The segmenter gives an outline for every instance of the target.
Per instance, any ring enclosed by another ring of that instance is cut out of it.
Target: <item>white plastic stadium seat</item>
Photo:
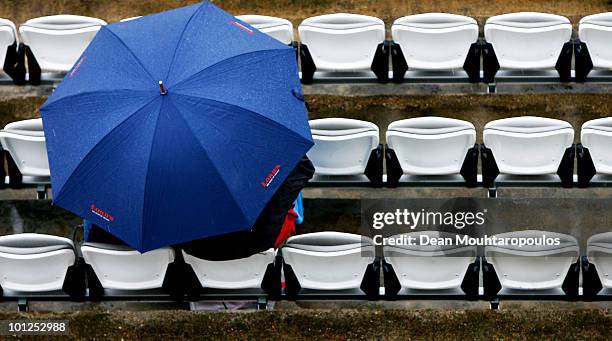
[[[555,68],[562,52],[565,43],[569,42],[572,34],[572,25],[566,17],[552,14],[532,12],[520,12],[493,16],[487,20],[484,28],[485,40],[492,45],[501,69],[522,70],[543,70]],[[570,64],[565,63],[562,70],[558,70],[561,76],[569,76],[571,61],[571,49],[568,55]],[[485,65],[485,74],[488,69]],[[485,63],[488,58],[485,56]]]
[[[98,243],[84,243],[81,249],[85,262],[91,266],[99,282],[104,289],[127,290],[138,290],[157,289],[162,287],[166,273],[169,264],[173,262],[175,257],[173,249],[169,247],[161,248],[144,253],[141,253],[128,247],[118,245]]]
[[[587,44],[594,68],[612,69],[612,47],[609,42],[612,37],[612,12],[589,15],[580,20],[579,31],[579,37],[581,41]]]
[[[594,266],[601,286],[606,289],[612,289],[612,276],[610,275],[612,272],[612,232],[607,232],[605,233],[597,234],[590,237],[587,242],[587,256],[588,262]]]
[[[102,25],[106,25],[106,22],[100,19],[73,15],[55,15],[31,19],[22,24],[19,29],[22,38],[25,45],[29,46],[39,65],[42,71],[57,72],[66,72],[70,70],[94,37]]]
[[[337,13],[308,18],[301,22],[298,28],[302,44],[307,46],[318,70],[339,71],[347,71],[366,70],[370,68],[375,54],[377,45],[383,42],[385,38],[385,25],[381,19],[369,16],[343,13]]]
[[[316,175],[342,176],[357,175],[363,175],[366,170],[370,156],[379,144],[379,128],[373,123],[359,120],[340,118],[325,118],[310,121],[311,131],[315,144],[307,154],[316,168]]]
[[[473,148],[476,140],[476,133],[474,125],[469,122],[455,119],[440,117],[419,117],[392,122],[387,128],[386,137],[388,148],[392,149],[396,157],[395,161],[387,158],[387,168],[388,182],[390,175],[390,166],[392,162],[398,162],[401,167],[401,174],[418,175],[444,175],[459,174],[469,149]]]
[[[200,283],[203,288],[221,289],[258,289],[262,287],[263,280],[269,265],[274,263],[274,259],[276,253],[274,249],[270,249],[264,252],[258,253],[246,258],[226,261],[211,261],[198,258],[190,255],[183,251],[185,262],[191,266],[197,276]]]
[[[585,64],[592,63],[592,68],[607,70],[612,70],[612,48],[610,41],[612,38],[612,12],[607,12],[586,16],[580,20],[578,36],[581,42],[588,50],[588,54],[579,47],[576,48],[576,78],[581,81],[585,80],[590,70]],[[583,60],[590,56],[590,61]]]
[[[6,54],[8,47],[13,45],[17,40],[17,36],[15,27],[14,23],[9,20],[0,18],[0,71],[2,71],[5,61]]]
[[[337,13],[313,17],[305,19],[298,27],[301,42],[302,68],[302,79],[312,78],[311,72],[314,73],[315,69],[322,71],[337,71],[347,72],[366,71],[372,68],[379,45],[385,41],[385,24],[381,19],[369,16],[343,13]],[[314,65],[308,67],[304,61],[311,58]],[[387,68],[380,76],[388,78],[388,63]],[[307,56],[305,59],[305,51]]]
[[[370,238],[358,235],[338,232],[318,232],[290,237],[286,244],[281,250],[284,263],[284,270],[287,294],[291,296],[297,295],[301,289],[320,291],[338,291],[343,290],[354,292],[366,287],[376,289],[366,294],[378,294],[377,274],[374,275],[371,266],[375,259],[373,242]],[[374,280],[376,285],[363,285],[363,283]]]
[[[312,149],[308,152],[308,156],[314,163],[317,173],[325,175],[352,175],[363,174],[367,165],[368,159],[372,150],[376,149],[379,143],[379,129],[374,123],[352,119],[338,118],[326,118],[322,119],[310,120],[310,126],[315,144]]]
[[[404,61],[394,60],[393,68],[394,72],[394,80],[402,79],[406,69],[415,70],[460,70],[464,67],[471,45],[477,41],[479,30],[476,20],[469,17],[445,13],[426,13],[407,16],[396,19],[391,30],[394,43],[400,46]]]
[[[597,173],[602,174],[612,175],[612,151],[610,147],[612,143],[612,117],[589,120],[582,125],[581,134],[581,143],[583,147],[588,148],[593,163]]]
[[[23,178],[23,183],[48,183],[50,175],[44,132],[42,124],[42,119],[30,119],[7,124],[3,130],[0,130],[0,144],[9,154],[15,163]],[[9,171],[10,176],[14,176]]]
[[[500,238],[533,238],[537,240],[543,237],[547,239],[559,238],[559,245],[553,245],[538,243],[538,245],[524,245],[520,247],[516,245],[494,246],[485,246],[485,257],[488,264],[492,265],[502,290],[521,293],[521,291],[546,290],[553,292],[562,289],[568,294],[577,294],[578,288],[578,274],[573,268],[578,266],[579,250],[577,239],[567,234],[531,230],[504,233],[495,235]],[[485,291],[490,290],[487,286],[490,282],[485,281]],[[567,275],[574,276],[572,281],[566,279]],[[562,287],[566,281],[566,288]],[[493,273],[487,273],[493,277]]]
[[[573,158],[562,164],[566,156],[568,148],[572,147],[574,135],[574,131],[570,123],[560,120],[542,117],[522,116],[491,121],[485,125],[483,136],[484,145],[490,150],[500,173],[514,175],[544,175],[557,173],[565,181],[572,181],[573,165]],[[487,166],[483,157],[483,177],[487,176]],[[483,149],[480,156],[488,152]],[[494,162],[489,157],[486,162]]]
[[[293,26],[291,22],[285,19],[275,17],[259,15],[242,15],[240,16],[236,16],[236,18],[254,27],[262,32],[267,34],[286,45],[292,44],[294,40],[293,33]]]
[[[451,238],[453,245],[411,245],[383,246],[384,262],[384,269],[386,293],[389,296],[410,292],[421,291],[437,291],[459,293],[466,278],[466,273],[470,273],[464,287],[464,293],[475,297],[478,293],[478,269],[469,270],[471,264],[475,263],[477,259],[477,246],[455,245],[455,238],[456,234],[438,231],[418,231],[404,234],[416,239],[416,244],[420,244],[421,235],[433,238]],[[392,284],[396,284],[394,288]]]
[[[8,290],[18,292],[45,292],[61,290],[63,286],[69,267],[75,263],[75,256],[74,245],[70,239],[55,236],[31,233],[0,236],[0,284],[3,290]]]

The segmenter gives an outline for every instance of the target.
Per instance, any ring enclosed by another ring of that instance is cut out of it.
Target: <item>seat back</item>
[[[607,12],[588,16],[581,19],[579,26],[579,37],[581,41],[586,43],[594,67],[608,69],[612,69],[612,44],[609,43],[612,39],[612,12]]]
[[[405,174],[420,175],[440,175],[459,174],[468,149],[474,146],[476,135],[475,127],[470,123],[465,121],[440,117],[422,117],[420,118],[407,119],[394,122],[389,125],[386,134],[386,140],[388,145],[395,153]]]
[[[456,234],[437,231],[420,231],[390,237],[394,238],[415,238],[415,245],[405,245],[383,246],[383,253],[385,261],[392,266],[398,281],[403,288],[426,290],[434,290],[458,288],[461,286],[469,265],[476,260],[477,252],[477,246],[465,246],[455,244]],[[447,240],[453,244],[435,245],[426,244],[420,245],[422,237],[434,238],[438,240]]]
[[[554,119],[540,117],[522,116],[493,121],[486,124],[483,135],[484,144],[491,149],[500,172],[505,174],[524,175],[543,175],[556,173],[565,151],[573,143],[574,131],[571,125],[567,122]]]
[[[362,282],[367,268],[374,260],[374,247],[371,239],[357,235],[335,232],[319,232],[291,237],[281,250],[284,262],[291,267],[299,283],[301,288],[317,290],[336,290],[355,289],[359,288]]]
[[[86,263],[91,265],[102,287],[106,289],[127,290],[141,290],[161,288],[163,283],[168,265],[174,261],[174,251],[171,247],[166,247],[154,250],[144,253],[125,247],[115,245],[96,243],[85,243],[81,248],[82,253]]]
[[[496,235],[497,239],[514,238],[531,238],[538,240],[545,238],[552,240],[558,237],[559,245],[544,244],[523,246],[510,245],[502,246],[485,246],[485,258],[494,267],[500,282],[504,288],[523,290],[536,290],[561,288],[571,265],[576,262],[580,254],[577,240],[572,236],[560,233],[530,230],[524,231],[515,231]]]
[[[73,244],[68,238],[30,233],[0,236],[0,285],[5,291],[10,290],[18,292],[43,292],[61,290],[69,267],[75,263],[75,256]]]
[[[15,162],[20,172],[25,176],[49,177],[50,173],[45,140],[42,124],[42,119],[31,119],[12,123],[7,125],[4,129],[0,131],[0,142],[5,150],[7,150]]]
[[[551,14],[531,12],[521,12],[501,15],[492,17],[487,20],[484,28],[485,38],[493,47],[501,68],[512,69],[533,70],[554,68],[556,64],[564,44],[570,40],[572,32],[572,26],[568,18]]]
[[[312,133],[315,144],[307,154],[313,163],[315,167],[317,174],[326,175],[354,175],[363,174],[367,165],[371,151],[377,147],[379,143],[379,134],[378,127],[374,124],[369,122],[350,119],[338,118],[328,118],[324,119],[311,120],[310,123]]]
[[[612,174],[612,150],[609,149],[612,142],[612,117],[592,120],[584,123],[581,130],[581,142],[583,146],[589,149],[597,173],[604,174]]]
[[[222,261],[211,261],[202,259],[189,255],[183,250],[183,255],[186,263],[192,267],[200,283],[203,288],[224,289],[256,289],[261,288],[263,279],[269,264],[273,263],[276,254],[274,248],[242,259]]]
[[[462,69],[472,43],[477,42],[479,29],[476,20],[469,17],[444,13],[426,13],[407,16],[395,20],[391,30],[393,41],[400,45],[406,62],[410,69],[419,70],[443,70]]]
[[[587,242],[587,249],[586,254],[590,263],[594,264],[599,278],[604,288],[612,288],[612,279],[609,275],[612,271],[612,232],[607,232],[594,235],[589,238]]]
[[[246,23],[276,39],[286,45],[288,45],[292,43],[294,39],[293,34],[293,26],[291,22],[285,19],[274,17],[258,15],[242,15],[240,16],[236,16],[236,18]]]
[[[4,65],[7,49],[11,45],[15,43],[17,38],[15,26],[11,21],[4,19],[0,18],[0,72]]]
[[[490,250],[487,259],[493,266],[497,272],[499,281],[504,288],[523,290],[539,290],[560,288],[570,268],[570,265],[576,261],[577,257],[572,254],[565,257],[558,256],[545,258],[541,258],[517,256],[510,256]]]
[[[36,136],[40,137],[44,136],[44,131],[43,126],[42,119],[38,118],[39,119],[31,119],[13,122],[6,125],[4,129],[6,131],[29,136]]]
[[[318,70],[337,71],[348,71],[369,70],[373,61],[377,46],[385,40],[385,26],[383,21],[374,17],[353,14],[339,13],[308,18],[302,22],[298,28],[301,43],[307,45],[314,62]]]
[[[18,234],[0,236],[0,252],[17,255],[37,254],[66,249],[74,250],[74,245],[72,241],[66,238],[57,236],[33,233],[22,233]]]
[[[53,16],[43,17],[28,20],[20,26],[19,30],[24,43],[30,47],[39,65],[43,71],[61,72],[65,72],[69,71],[95,36],[102,25],[106,25],[106,22],[100,19],[71,15],[57,15]]]

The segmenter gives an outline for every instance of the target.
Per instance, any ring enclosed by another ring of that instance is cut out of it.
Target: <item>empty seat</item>
[[[578,36],[580,41],[575,47],[575,63],[576,79],[579,81],[585,81],[592,68],[608,70],[612,70],[612,48],[610,44],[612,37],[612,12],[608,12],[586,16],[580,20]]]
[[[78,281],[84,282],[84,277],[69,276],[70,268],[74,266],[76,261],[74,246],[70,239],[55,236],[31,233],[0,236],[0,284],[6,296],[9,291],[17,293],[34,293],[51,292],[66,289],[72,285],[78,286]],[[71,295],[77,293],[73,291],[64,290]],[[69,285],[64,285],[72,281]]]
[[[464,69],[468,74],[471,81],[475,82],[479,81],[480,57],[477,48],[477,42],[479,30],[476,20],[469,17],[445,13],[427,13],[407,16],[395,20],[391,29],[393,40],[393,78],[395,82],[403,82],[404,75],[407,70],[459,70]],[[474,49],[469,55],[470,48]]]
[[[461,173],[469,184],[475,187],[476,183],[478,154],[475,146],[476,136],[475,128],[472,123],[455,119],[440,117],[420,117],[393,122],[387,127],[386,138],[388,146],[386,153],[387,167],[387,183],[391,186],[395,186],[403,174],[424,176],[452,175]]]
[[[223,289],[227,290],[238,289],[261,289],[264,284],[264,277],[269,276],[274,276],[274,262],[276,253],[274,249],[255,254],[247,258],[223,261],[213,261],[201,259],[190,255],[182,250],[185,262],[191,266],[198,279],[201,286],[205,289]],[[278,283],[280,286],[280,276],[277,277]]]
[[[388,49],[384,47],[385,35],[385,24],[381,19],[369,16],[343,13],[337,13],[308,18],[301,23],[298,28],[301,42],[300,46],[302,79],[303,83],[311,83],[315,70],[342,72],[351,72],[373,70],[380,82],[388,81]]]
[[[511,175],[536,176],[553,174],[557,173],[561,179],[563,186],[572,187],[573,177],[574,152],[573,145],[574,131],[570,123],[560,120],[548,118],[528,116],[521,116],[491,121],[485,125],[483,136],[484,145],[481,150],[483,181],[485,186],[492,187],[496,178],[499,173]]]
[[[594,235],[588,239],[587,244],[586,258],[583,265],[583,287],[585,296],[590,297],[597,295],[603,288],[605,293],[609,295],[612,288],[612,276],[609,275],[612,273],[612,232],[607,232]]]
[[[110,244],[88,242],[83,244],[81,250],[85,261],[88,265],[88,280],[90,291],[90,296],[95,297],[104,295],[104,289],[111,289],[125,291],[156,289],[162,289],[169,265],[174,262],[175,255],[172,248],[166,247],[142,253],[125,246]]]
[[[612,117],[591,120],[584,123],[581,130],[581,143],[577,147],[577,156],[578,160],[577,164],[578,180],[580,187],[588,186],[590,180],[597,174],[608,175],[612,175],[612,152],[609,147],[612,142]]]
[[[22,85],[25,83],[25,66],[23,63],[23,56],[18,55],[18,39],[16,29],[14,23],[9,20],[0,18],[0,71],[3,71],[12,78],[15,84]]]
[[[374,253],[374,245],[370,238],[358,235],[338,232],[318,232],[291,237],[281,251],[283,259],[283,268],[286,285],[286,294],[290,297],[314,291],[341,291],[346,293],[365,294],[371,297],[378,295],[379,278],[378,265]]]
[[[490,83],[494,81],[495,74],[499,68],[513,70],[546,70],[556,68],[562,81],[569,81],[571,73],[572,46],[570,40],[572,33],[572,26],[569,20],[562,16],[552,14],[532,12],[521,12],[500,15],[489,18],[486,22],[484,29],[485,39],[489,45],[483,50],[483,63],[485,81]]]
[[[11,123],[5,126],[4,130],[0,130],[0,143],[10,156],[9,163],[9,178],[12,185],[17,186],[22,183],[31,184],[49,184],[50,172],[48,161],[44,132],[42,123],[42,119],[30,119]]]
[[[577,296],[579,283],[579,249],[577,239],[566,234],[533,230],[525,230],[499,234],[495,236],[499,239],[523,238],[525,240],[531,239],[530,244],[521,246],[508,243],[504,245],[485,245],[483,267],[485,294],[489,299],[504,289],[503,293],[521,294],[536,292],[562,294]]]
[[[479,266],[477,255],[477,247],[460,245],[456,243],[456,234],[438,231],[419,231],[391,237],[394,238],[415,238],[415,245],[407,245],[383,246],[383,252],[384,258],[383,267],[385,282],[385,292],[388,297],[405,294],[429,293],[433,292],[455,294],[464,294],[473,298],[478,296]],[[427,242],[431,238],[435,239],[442,238],[453,244],[437,245],[432,245]],[[423,237],[423,244],[420,243]]]
[[[315,180],[317,175],[332,176],[347,176],[366,175],[374,185],[382,185],[382,154],[379,149],[379,128],[371,122],[341,118],[326,118],[309,121],[315,145],[309,150],[308,155],[316,168]]]
[[[6,19],[0,18],[0,67],[4,66],[8,48],[12,46],[12,49],[15,50],[16,46],[17,37],[14,23]]]
[[[275,17],[258,15],[242,15],[240,16],[236,16],[236,18],[254,27],[262,32],[267,34],[286,45],[290,45],[294,42],[293,31],[293,26],[291,22],[285,19]]]
[[[32,54],[28,58],[34,57],[39,66],[42,71],[53,72],[65,72],[69,71],[84,51],[96,34],[102,25],[106,25],[106,22],[100,19],[73,15],[55,15],[31,19],[22,24],[19,29],[22,38],[25,45],[27,45]],[[30,67],[30,80],[37,76],[32,73],[32,67]],[[31,66],[31,60],[28,65]]]

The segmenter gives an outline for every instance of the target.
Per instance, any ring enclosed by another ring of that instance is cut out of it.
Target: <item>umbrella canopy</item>
[[[131,246],[143,252],[163,246],[231,232],[250,229],[265,205],[299,160],[313,144],[293,50],[209,3],[202,3],[125,22],[103,26],[81,57],[41,109],[47,145],[55,203],[105,229]]]

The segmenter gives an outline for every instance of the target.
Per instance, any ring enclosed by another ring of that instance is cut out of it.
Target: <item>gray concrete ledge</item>
[[[583,94],[607,94],[612,93],[612,82],[563,83],[553,82],[520,82],[516,81],[498,82],[492,87],[484,83],[450,82],[443,81],[435,82],[429,82],[407,81],[401,84],[390,83],[384,84],[376,83],[374,79],[370,81],[348,82],[326,81],[316,82],[311,85],[303,85],[304,95],[323,95],[349,97],[388,96],[454,95],[466,94],[471,95],[485,95],[491,92],[499,94],[552,93]],[[17,86],[7,83],[0,83],[0,98],[39,97],[49,96],[58,83],[46,82],[39,86]]]
[[[304,188],[303,193],[304,199],[333,199],[350,200],[373,199],[395,199],[428,198],[438,199],[451,198],[487,198],[488,189],[480,187],[474,188],[458,187],[402,187],[394,188],[350,187],[311,187]],[[612,198],[612,189],[604,187],[577,188],[543,187],[499,187],[497,190],[498,198],[537,198],[608,199]],[[0,188],[0,201],[21,200],[37,200],[36,188],[29,187],[21,189]],[[47,188],[47,198],[52,199],[52,190]]]
[[[562,83],[544,82],[540,83],[536,82],[531,83],[515,82],[498,82],[495,87],[495,93],[500,94],[523,94],[528,93],[532,94],[555,93],[589,94],[607,94],[612,93],[612,82],[598,82],[576,83]]]

